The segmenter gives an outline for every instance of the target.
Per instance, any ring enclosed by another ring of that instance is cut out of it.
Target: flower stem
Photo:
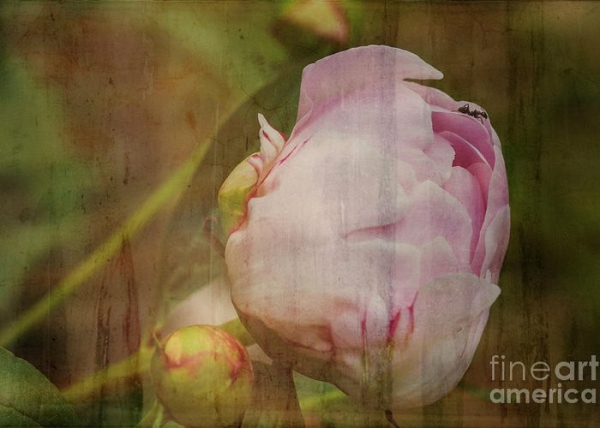
[[[135,428],[153,428],[155,425],[160,426],[161,423],[164,416],[164,410],[161,404],[156,399],[150,409],[142,419],[136,426]]]
[[[58,285],[18,319],[12,323],[0,333],[0,346],[5,346],[11,343],[42,320],[52,311],[62,303],[83,283],[99,270],[114,255],[120,250],[124,241],[131,238],[144,228],[149,221],[162,209],[178,198],[186,187],[186,183],[191,179],[205,156],[211,144],[211,139],[207,139],[199,146],[188,160],[182,165],[131,215],[127,221],[90,255],[66,276]]]
[[[150,367],[150,362],[155,349],[153,346],[142,346],[134,354],[87,377],[66,388],[62,392],[65,398],[73,403],[82,400],[91,395],[101,388],[113,385],[119,382],[138,375],[142,375],[148,372]],[[249,346],[255,343],[254,340],[244,327],[238,318],[218,326],[234,335],[244,346]]]
[[[62,391],[63,396],[68,400],[72,402],[77,402],[91,395],[102,387],[109,386],[123,380],[148,371],[150,366],[150,362],[154,351],[154,347],[142,347],[136,352],[128,357],[73,384]]]

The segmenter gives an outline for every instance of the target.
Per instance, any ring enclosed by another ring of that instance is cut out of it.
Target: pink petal
[[[391,223],[398,219],[406,202],[406,194],[413,189],[418,180],[431,179],[440,183],[451,174],[452,149],[435,141],[431,130],[430,113],[420,97],[407,89],[399,87],[391,101],[401,104],[398,108],[380,109],[379,97],[388,95],[377,93],[356,93],[344,100],[344,109],[339,108],[323,111],[311,127],[292,135],[278,159],[285,159],[288,147],[295,147],[297,141],[303,141],[302,148],[293,152],[293,162],[275,162],[275,166],[260,186],[257,195],[265,194],[260,188],[270,185],[274,191],[270,199],[271,209],[292,217],[300,213],[309,217],[301,220],[317,230],[322,225],[343,234],[359,228]],[[249,217],[255,206],[249,201]],[[319,121],[325,121],[327,126],[321,125]],[[420,147],[429,149],[426,154]],[[315,207],[309,211],[305,207]]]
[[[444,238],[438,237],[423,247],[421,252],[420,267],[420,274],[419,283],[422,286],[444,275],[454,273],[469,272],[470,268],[468,263],[460,262],[454,254],[451,246]]]
[[[397,241],[421,247],[439,237],[444,238],[451,246],[455,256],[459,262],[468,262],[470,258],[470,251],[472,232],[472,226],[468,211],[456,198],[432,182],[425,182],[419,185],[409,200],[407,210],[401,219],[394,225],[395,237]]]
[[[492,281],[497,282],[508,244],[510,229],[510,214],[508,206],[504,206],[490,223],[486,231],[484,239],[485,247],[485,258],[482,265],[481,274],[485,276],[488,270],[490,270]]]
[[[437,89],[412,82],[405,82],[405,85],[418,94],[429,104],[432,106],[436,106],[448,111],[456,111],[462,104],[456,101],[444,92]]]
[[[479,239],[479,242],[475,252],[472,264],[473,269],[480,272],[485,276],[485,272],[482,270],[484,261],[486,258],[486,251],[485,234],[488,228],[499,212],[503,209],[508,206],[508,194],[506,172],[503,159],[501,155],[499,147],[494,146],[494,150],[496,154],[497,161],[493,172],[490,179],[487,203],[486,214]],[[507,229],[505,238],[508,239],[508,232]]]
[[[485,324],[481,319],[487,319],[489,308],[500,292],[497,286],[469,274],[454,274],[441,277],[429,283],[421,289],[415,302],[414,313],[414,331],[408,345],[393,353],[392,369],[394,374],[394,383],[393,390],[399,407],[404,408],[419,407],[435,401],[453,389],[462,377],[470,363]]]
[[[436,133],[440,133],[446,131],[451,132],[461,137],[475,147],[483,156],[489,165],[493,167],[495,158],[494,152],[492,148],[493,144],[490,134],[484,125],[474,118],[462,113],[454,112],[444,112],[434,111],[432,114],[433,128]]]
[[[470,143],[459,135],[449,131],[443,131],[436,135],[444,138],[445,142],[451,146],[454,150],[455,156],[452,165],[455,166],[460,166],[468,169],[473,163],[484,163],[489,166],[489,165],[479,150],[478,150]]]
[[[261,128],[259,134],[261,145],[261,155],[265,163],[271,162],[281,150],[285,142],[283,136],[269,124],[263,115],[259,113],[258,118]]]
[[[441,79],[444,75],[415,55],[407,51],[386,46],[368,46],[351,49],[329,56],[306,67],[303,72],[298,114],[298,120],[304,116],[314,107],[324,102],[331,97],[346,97],[352,93],[366,88],[378,91],[389,85],[389,82],[400,81],[407,78],[418,79]]]
[[[467,169],[477,180],[481,191],[484,204],[487,211],[488,199],[489,187],[492,174],[492,170],[490,168],[486,163],[482,162],[478,162],[470,165]]]
[[[469,260],[471,260],[479,239],[480,232],[484,217],[485,207],[482,193],[478,181],[470,172],[463,168],[458,166],[452,168],[452,174],[449,179],[442,186],[445,190],[459,200],[468,212],[471,220],[472,228],[472,235],[470,247],[470,255]]]

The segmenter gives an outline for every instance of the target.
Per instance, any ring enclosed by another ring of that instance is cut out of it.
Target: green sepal
[[[220,213],[220,222],[222,230],[225,236],[228,237],[233,228],[237,226],[245,214],[248,195],[252,190],[257,182],[258,176],[255,170],[246,157],[246,159],[236,166],[224,182],[220,189],[218,196],[218,205]]]

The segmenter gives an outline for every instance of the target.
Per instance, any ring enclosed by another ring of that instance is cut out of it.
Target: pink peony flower
[[[241,174],[253,183],[226,244],[226,258],[234,305],[249,330],[270,357],[287,362],[306,375],[332,383],[364,404],[387,409],[409,408],[432,403],[453,389],[469,366],[487,320],[490,307],[500,292],[497,283],[509,236],[509,213],[506,174],[499,140],[482,108],[472,103],[457,102],[442,92],[404,79],[441,79],[442,74],[410,52],[384,46],[367,46],[335,54],[304,68],[297,122],[287,141],[260,116],[261,151],[249,158]],[[232,178],[222,193],[231,193]]]

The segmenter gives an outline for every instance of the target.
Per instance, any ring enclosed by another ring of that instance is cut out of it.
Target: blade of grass
[[[138,351],[126,358],[112,365],[85,378],[61,391],[64,397],[71,402],[76,402],[90,396],[102,387],[107,387],[119,381],[125,380],[136,375],[148,372],[152,356],[154,352],[154,347],[141,347]]]
[[[68,274],[62,281],[30,309],[0,333],[0,346],[4,347],[16,340],[19,336],[33,327],[70,296],[82,283],[88,279],[104,265],[106,261],[119,251],[125,239],[130,239],[140,231],[154,216],[158,212],[181,194],[204,158],[211,145],[212,139],[207,139],[197,148],[189,159],[182,165],[134,212],[124,224],[120,227],[88,257]]]
[[[180,196],[193,176],[212,144],[212,138],[204,141],[194,152],[189,159],[176,170],[142,205],[138,210],[134,212],[122,226],[87,258],[69,273],[53,290],[49,292],[37,303],[9,326],[0,332],[0,346],[4,347],[13,342],[22,334],[37,324],[62,303],[86,280],[99,270],[109,258],[119,251],[125,239],[130,239],[150,221],[156,213]],[[276,81],[280,75],[276,75],[269,79],[255,82],[255,87],[247,89],[252,93],[256,93]],[[230,110],[230,114],[236,111],[243,103],[245,99],[241,94],[242,98],[233,102],[234,108]],[[230,119],[229,115],[225,115],[219,123],[218,130]]]
[[[158,421],[161,422],[164,409],[161,404],[156,400],[155,400],[150,409],[142,419],[134,428],[148,428],[153,427],[154,423]]]
[[[72,402],[76,402],[89,396],[101,388],[137,375],[141,375],[149,371],[150,366],[150,362],[155,349],[155,346],[142,346],[138,351],[126,358],[100,371],[89,376],[62,390],[63,397]],[[218,326],[233,335],[245,346],[249,346],[255,343],[254,339],[247,331],[239,319],[237,318]]]

